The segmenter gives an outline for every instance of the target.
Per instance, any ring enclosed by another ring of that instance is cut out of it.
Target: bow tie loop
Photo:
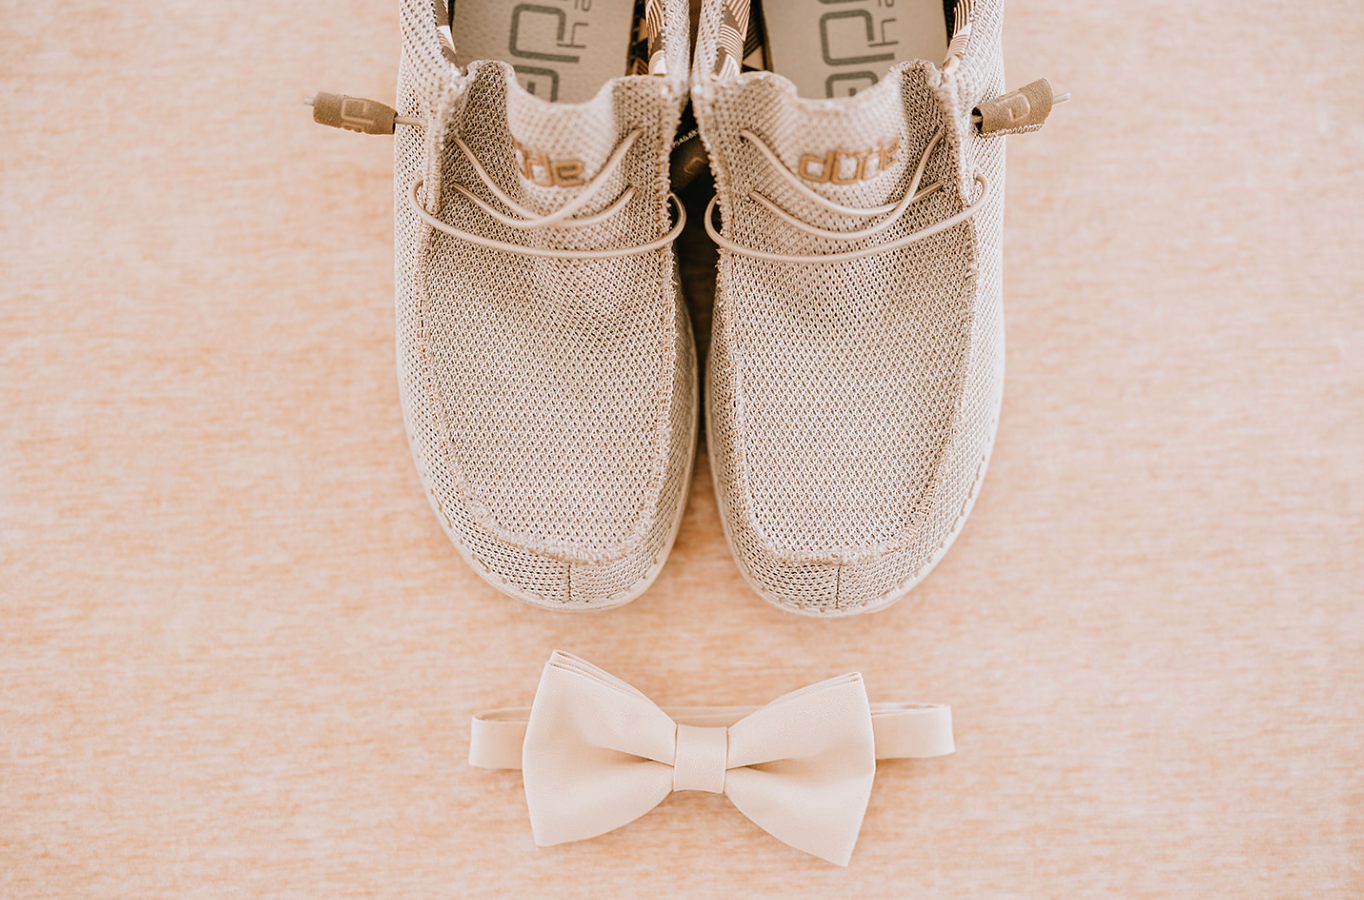
[[[712,793],[724,793],[728,763],[729,728],[725,727],[709,727],[678,724],[676,728],[676,746],[673,767],[673,791],[697,790]]]

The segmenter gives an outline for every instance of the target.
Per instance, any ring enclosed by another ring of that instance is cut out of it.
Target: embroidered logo
[[[580,159],[554,159],[544,152],[536,153],[513,139],[513,143],[520,159],[520,170],[522,175],[536,185],[544,187],[557,187],[564,188],[581,186],[587,182],[583,175],[585,167]]]
[[[797,172],[802,179],[815,183],[830,183],[838,185],[846,185],[873,178],[893,164],[900,145],[899,139],[895,138],[878,144],[874,147],[853,151],[836,148],[821,156],[806,154],[801,156]]]

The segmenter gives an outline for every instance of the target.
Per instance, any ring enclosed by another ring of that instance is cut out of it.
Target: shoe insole
[[[591,99],[606,81],[626,74],[629,52],[633,35],[635,0],[536,0],[532,2],[513,2],[509,0],[454,0],[452,14],[452,30],[457,64],[463,68],[476,59],[497,59],[514,65],[519,83],[530,93],[548,101],[579,102]]]
[[[829,98],[850,96],[877,83],[897,63],[908,60],[923,59],[941,64],[948,51],[948,32],[943,0],[767,0],[762,11],[771,69],[794,82],[800,97]]]

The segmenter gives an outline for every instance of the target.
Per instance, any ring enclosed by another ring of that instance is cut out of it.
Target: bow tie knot
[[[729,731],[728,727],[707,727],[677,724],[675,757],[673,764],[673,791],[697,790],[713,793],[724,793],[728,756]]]

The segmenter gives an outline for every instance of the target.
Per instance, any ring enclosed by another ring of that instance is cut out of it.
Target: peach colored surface
[[[495,594],[461,562],[426,505],[407,452],[394,377],[389,140],[314,127],[299,99],[316,88],[391,99],[396,75],[397,13],[388,2],[6,4],[0,48],[0,897],[299,897],[1358,897],[1364,894],[1364,378],[1364,10],[1358,3],[1012,3],[1005,28],[1011,87],[1044,75],[1076,96],[1039,134],[1010,139],[1006,296],[1011,366],[998,445],[982,497],[955,550],[909,599],[874,617],[812,622],[767,608],[745,587],[723,542],[703,454],[677,548],[655,587],[626,609],[581,618],[538,611]],[[837,869],[771,840],[716,795],[676,795],[636,823],[595,841],[542,850],[532,846],[518,773],[472,770],[464,761],[471,712],[530,701],[542,663],[556,646],[586,656],[665,703],[751,703],[850,669],[863,671],[873,697],[952,703],[959,751],[946,759],[882,764],[850,869]]]

